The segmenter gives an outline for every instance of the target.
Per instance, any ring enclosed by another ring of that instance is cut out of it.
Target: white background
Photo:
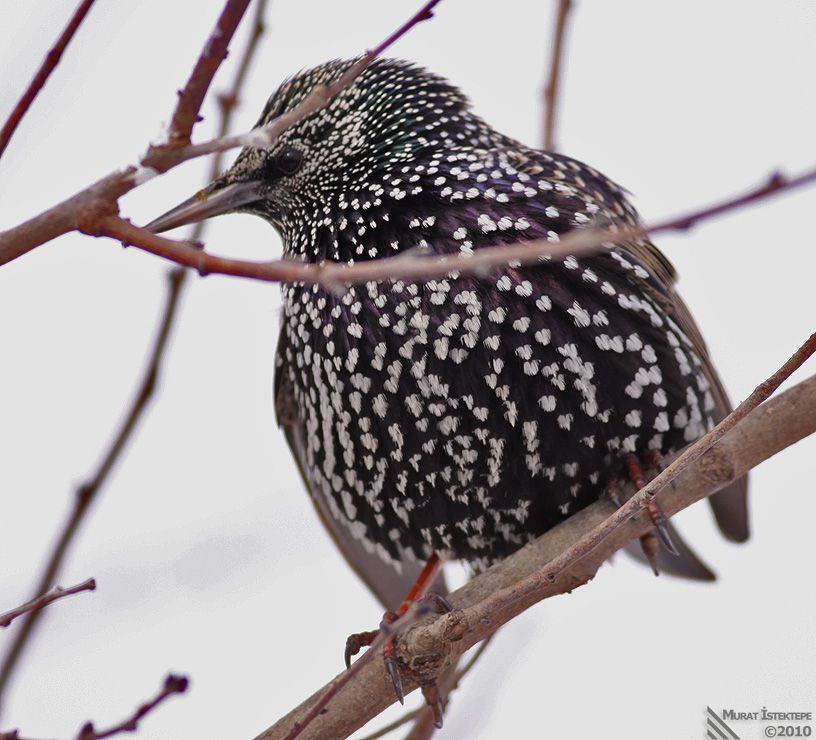
[[[160,394],[87,521],[59,580],[66,585],[95,575],[99,590],[50,607],[3,707],[2,730],[17,726],[28,736],[68,737],[89,717],[102,726],[124,718],[172,669],[192,676],[190,694],[170,701],[142,724],[140,738],[247,738],[262,730],[341,669],[345,635],[377,623],[380,609],[342,562],[316,520],[272,415],[272,367],[280,299],[277,286],[216,277],[192,280],[169,351]],[[753,476],[753,539],[743,547],[720,542],[703,505],[679,517],[682,527],[721,576],[715,585],[684,584],[617,558],[589,587],[537,606],[504,630],[451,704],[443,738],[703,738],[704,709],[816,711],[816,602],[812,580],[816,441],[809,439],[760,467]],[[631,190],[644,217],[651,221],[744,189],[778,167],[794,173],[816,163],[816,9],[812,2],[585,2],[572,15],[560,129],[561,149],[599,168]],[[72,489],[95,465],[139,375],[163,295],[165,266],[157,258],[107,242],[70,234],[0,269],[0,611],[24,600],[71,502]],[[160,130],[222,4],[221,0],[190,2],[100,0],[0,162],[0,228],[33,215],[114,168],[133,162]],[[733,399],[742,399],[814,330],[814,190],[777,199],[659,242],[682,273],[681,290],[697,317]],[[501,130],[531,144],[540,141],[541,91],[551,34],[553,3],[445,0],[434,20],[415,29],[392,50],[450,77],[471,96],[477,111]],[[379,41],[416,9],[419,2],[273,0],[268,35],[253,68],[237,124],[249,128],[268,95],[287,74],[329,58],[351,56]],[[0,1],[0,118],[4,118],[76,5],[72,0]],[[123,214],[144,223],[200,188],[207,163],[198,160],[123,198]],[[214,221],[206,242],[217,253],[260,259],[279,255],[279,242],[271,227],[246,215]],[[249,23],[246,19],[213,89],[228,85]],[[218,117],[209,99],[195,137],[210,136]],[[759,737],[759,728],[735,725],[743,737]]]

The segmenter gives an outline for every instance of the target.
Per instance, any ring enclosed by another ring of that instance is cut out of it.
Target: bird
[[[732,409],[695,320],[676,290],[676,270],[646,235],[606,242],[591,254],[542,256],[533,264],[506,261],[478,274],[453,271],[445,277],[388,279],[340,286],[290,282],[282,284],[282,312],[274,372],[276,414],[318,514],[345,558],[387,609],[396,608],[424,562],[441,551],[480,570],[500,560],[600,498],[631,472],[631,464],[669,456],[706,433]],[[226,171],[202,191],[147,226],[158,232],[227,212],[258,215],[280,232],[285,259],[314,264],[326,262],[353,264],[390,257],[469,257],[484,248],[544,239],[556,245],[572,230],[599,227],[619,229],[641,223],[626,191],[594,168],[568,156],[527,146],[499,132],[474,112],[467,97],[448,80],[407,60],[377,59],[326,105],[284,131],[273,143],[246,146]],[[262,127],[298,106],[316,86],[335,83],[356,60],[333,60],[289,77],[269,98],[256,125]],[[709,499],[724,537],[739,542],[748,538],[747,481],[741,478]],[[659,548],[656,560],[664,571],[693,578],[714,577],[675,531],[662,527],[680,555]]]

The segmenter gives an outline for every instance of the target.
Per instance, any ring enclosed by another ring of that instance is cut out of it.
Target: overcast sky
[[[60,579],[64,585],[95,576],[99,590],[50,607],[3,707],[0,729],[19,727],[25,736],[68,737],[88,718],[103,726],[119,720],[156,690],[168,669],[191,675],[191,692],[167,703],[142,724],[139,738],[247,738],[262,730],[341,669],[345,636],[378,623],[380,608],[346,567],[317,522],[273,417],[272,372],[280,299],[278,287],[215,276],[191,281],[169,351],[160,393],[86,523]],[[705,709],[816,711],[816,601],[812,581],[816,441],[810,438],[763,465],[752,475],[752,541],[740,547],[720,541],[704,505],[678,516],[680,526],[721,577],[715,585],[688,584],[648,573],[620,556],[586,588],[534,607],[502,632],[451,704],[442,738],[556,737],[703,738]],[[563,151],[595,166],[629,189],[645,219],[654,220],[750,187],[778,167],[792,174],[816,163],[816,6],[811,2],[584,2],[572,14],[559,141]],[[24,600],[71,501],[72,487],[94,468],[139,375],[163,297],[166,265],[157,258],[104,241],[69,234],[0,270],[0,612]],[[0,162],[0,228],[11,227],[109,171],[133,162],[159,132],[223,1],[99,1]],[[813,188],[658,241],[681,272],[680,291],[694,311],[733,400],[741,400],[814,330],[816,257],[812,224],[816,192]],[[477,111],[500,130],[533,145],[541,140],[541,90],[551,33],[553,2],[444,0],[435,19],[416,28],[392,50],[453,79],[470,95]],[[254,65],[236,124],[250,127],[267,97],[286,75],[330,58],[352,56],[387,36],[420,2],[272,0],[267,35]],[[75,0],[2,1],[0,119],[5,117],[75,6]],[[200,188],[208,163],[196,160],[124,197],[123,214],[144,223]],[[206,243],[216,253],[260,259],[279,255],[279,239],[269,226],[248,216],[229,216],[212,223]],[[248,24],[246,20],[213,88],[221,91],[231,79]],[[194,137],[209,137],[218,121],[212,99]],[[744,738],[760,737],[761,728],[744,722],[735,727]],[[814,373],[813,361],[793,379]],[[0,651],[13,633],[0,632]]]

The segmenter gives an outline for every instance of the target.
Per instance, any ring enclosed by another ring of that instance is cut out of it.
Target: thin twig
[[[25,614],[39,610],[53,602],[58,600],[84,591],[93,591],[96,587],[96,582],[94,578],[90,578],[78,584],[65,588],[57,586],[43,594],[7,612],[0,615],[0,628],[8,627],[15,619]]]
[[[181,146],[169,146],[165,145],[151,146],[140,165],[158,172],[164,172],[184,161],[208,154],[244,146],[271,147],[281,134],[302,120],[328,105],[334,97],[351,85],[377,57],[414,27],[420,23],[433,17],[433,8],[442,0],[429,0],[422,8],[377,46],[363,55],[334,82],[328,85],[316,85],[295,108],[276,117],[266,125],[242,134],[221,137],[199,144],[188,144]]]
[[[84,19],[93,4],[94,0],[82,0],[54,46],[50,49],[37,72],[0,131],[0,156],[1,158],[11,138],[36,97],[59,62],[63,53]]]
[[[557,117],[557,106],[559,97],[561,72],[566,34],[567,19],[572,6],[571,0],[558,0],[551,53],[549,73],[544,92],[544,104],[545,112],[543,142],[543,149],[550,151],[555,151],[555,128]]]
[[[126,445],[155,389],[165,348],[176,311],[183,270],[172,270],[169,275],[166,301],[162,318],[144,374],[128,410],[120,426],[94,475],[76,490],[73,506],[50,555],[34,593],[42,593],[48,590],[59,572],[66,554],[91,504]],[[8,649],[0,666],[0,696],[1,698],[35,626],[38,622],[41,611],[34,611],[27,615]]]
[[[377,740],[387,735],[396,730],[420,716],[426,708],[425,706],[420,706],[402,715],[395,720],[372,733],[359,739],[362,740]]]
[[[156,696],[139,706],[131,715],[115,725],[103,730],[96,730],[92,722],[86,722],[75,736],[74,740],[102,740],[116,735],[135,732],[138,728],[139,722],[172,695],[185,693],[189,685],[189,679],[184,676],[169,674],[166,678],[161,689]],[[9,732],[0,732],[0,740],[25,740],[16,729]]]
[[[169,127],[168,142],[171,146],[189,143],[192,129],[199,116],[199,112],[214,76],[227,55],[229,44],[248,7],[251,0],[228,0],[192,71],[187,83],[181,93]]]
[[[189,678],[180,675],[168,674],[160,691],[155,697],[137,708],[132,715],[121,722],[105,730],[97,731],[91,722],[86,723],[77,735],[75,740],[102,740],[123,733],[129,733],[137,730],[139,721],[172,695],[185,693],[189,685]]]
[[[291,282],[316,283],[333,290],[352,284],[396,279],[423,280],[448,276],[453,273],[485,275],[498,266],[513,264],[532,264],[546,256],[555,257],[581,254],[597,250],[606,242],[620,243],[647,235],[673,231],[685,231],[694,225],[780,193],[790,191],[816,183],[816,166],[798,176],[790,178],[776,172],[761,184],[745,193],[723,199],[712,205],[704,207],[649,225],[624,225],[598,229],[578,228],[563,236],[557,244],[546,239],[482,248],[469,255],[426,256],[414,253],[350,264],[334,262],[314,264],[289,260],[256,261],[226,258],[202,251],[198,244],[170,239],[140,228],[117,216],[107,216],[97,220],[95,235],[107,236],[196,270],[202,275],[219,274],[272,282]]]

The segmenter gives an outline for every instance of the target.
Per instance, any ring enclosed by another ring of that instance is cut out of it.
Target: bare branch
[[[780,371],[763,383],[735,413],[742,421],[722,437],[720,424],[702,445],[707,450],[698,456],[695,444],[677,459],[686,461],[655,479],[618,511],[605,499],[592,504],[468,583],[449,597],[455,611],[440,618],[423,621],[401,636],[397,648],[405,669],[404,686],[406,693],[423,681],[430,680],[469,649],[518,614],[544,598],[572,590],[593,578],[598,568],[610,555],[648,530],[651,524],[647,516],[637,516],[646,493],[672,479],[671,485],[662,489],[656,498],[668,516],[721,489],[775,453],[816,431],[816,375],[745,415],[745,409],[755,405],[816,347],[814,334]],[[334,738],[347,736],[395,701],[382,661],[371,661],[335,696],[328,710],[316,719],[302,737]],[[262,734],[256,740],[278,740],[322,698],[326,689],[320,690]]]
[[[543,149],[551,151],[556,150],[555,139],[555,128],[557,116],[557,107],[560,90],[560,80],[566,33],[567,19],[572,6],[571,0],[558,0],[551,52],[549,75],[544,92],[544,102],[545,112],[543,142]]]
[[[86,723],[77,735],[75,740],[102,740],[120,734],[133,732],[137,730],[139,721],[172,695],[185,693],[189,685],[188,677],[172,674],[168,674],[160,691],[155,697],[137,708],[132,715],[121,722],[105,730],[97,731],[91,722]]]
[[[169,674],[166,678],[161,689],[156,696],[139,706],[130,716],[113,726],[104,730],[97,730],[92,722],[86,722],[75,736],[75,740],[103,740],[120,734],[131,733],[136,731],[141,720],[172,695],[185,693],[189,685],[188,677],[173,674]],[[27,740],[16,730],[8,732],[0,732],[0,740]]]
[[[172,146],[188,143],[194,125],[198,118],[201,106],[215,74],[227,55],[229,44],[251,0],[228,0],[192,71],[187,83],[179,95],[179,100],[171,121],[168,136],[168,144]]]
[[[36,97],[59,62],[63,53],[75,34],[93,4],[94,0],[82,0],[54,46],[50,49],[37,72],[0,131],[0,156],[1,158],[11,138]]]
[[[146,406],[154,393],[164,352],[177,308],[179,292],[184,271],[174,270],[169,273],[167,295],[162,317],[145,372],[123,421],[94,475],[76,490],[73,506],[55,544],[34,593],[43,593],[48,589],[60,570],[67,552],[91,504],[128,442]],[[34,611],[28,614],[6,653],[0,669],[0,698],[4,692],[34,628],[39,620],[40,611]]]
[[[432,9],[442,0],[429,0],[419,11],[374,49],[365,53],[334,82],[329,85],[318,85],[311,90],[304,100],[291,110],[278,116],[265,126],[237,135],[219,137],[203,143],[171,147],[164,146],[152,147],[141,161],[141,165],[157,172],[164,172],[182,162],[208,154],[245,146],[270,147],[285,131],[330,103],[333,98],[352,84],[378,56],[419,23],[433,17]],[[0,246],[2,246],[2,234],[0,234]]]
[[[271,282],[291,282],[316,283],[333,290],[352,284],[395,279],[422,280],[445,277],[452,273],[486,275],[497,266],[532,264],[545,257],[576,255],[597,250],[606,242],[622,242],[643,236],[672,231],[685,231],[694,225],[785,191],[790,191],[816,183],[816,166],[801,175],[791,178],[775,173],[760,185],[740,195],[728,197],[716,203],[651,225],[637,226],[615,226],[599,229],[581,228],[568,232],[557,244],[543,239],[514,244],[482,248],[469,255],[424,256],[413,252],[392,257],[370,260],[353,264],[326,262],[315,264],[287,260],[255,261],[219,257],[202,251],[200,245],[159,236],[132,224],[117,216],[105,216],[96,221],[94,235],[107,236],[194,269],[202,275],[220,274]]]
[[[138,422],[155,392],[159,374],[168,339],[176,319],[178,305],[187,277],[187,270],[177,267],[168,272],[168,292],[159,322],[159,328],[152,347],[144,374],[140,380],[122,426],[118,430],[95,476],[77,491],[73,509],[57,541],[35,593],[45,591],[56,577],[66,553],[75,536],[92,500],[104,483],[108,473],[127,445]],[[264,18],[268,4],[267,0],[258,0],[251,31],[230,89],[219,97],[221,116],[219,132],[222,137],[228,131],[239,95],[245,81],[249,65],[257,49],[258,42],[264,31]],[[29,640],[37,620],[36,612],[31,614],[10,646],[0,667],[0,698],[5,689],[26,644]],[[221,171],[222,155],[218,154],[213,158],[208,178],[212,179]],[[205,221],[194,226],[192,238],[195,242],[200,239],[205,228]]]
[[[43,594],[7,612],[0,615],[0,627],[3,628],[7,627],[17,618],[27,613],[37,611],[55,601],[78,593],[84,591],[93,591],[96,587],[96,582],[94,578],[90,578],[78,584],[65,588],[58,586]]]
[[[60,534],[35,593],[40,593],[49,587],[59,571],[66,553],[75,536],[92,500],[104,483],[108,473],[122,453],[155,391],[168,339],[176,319],[179,300],[187,278],[187,271],[177,267],[168,272],[168,290],[158,329],[144,374],[140,380],[131,405],[98,470],[91,480],[78,489],[72,510]],[[250,34],[230,90],[219,97],[221,112],[220,135],[224,135],[229,129],[236,102],[244,83],[249,65],[264,29],[264,18],[268,0],[259,0]],[[33,612],[28,618],[10,646],[0,669],[0,698],[3,693],[37,622],[37,613]],[[215,177],[221,169],[221,155],[213,157],[208,179]],[[203,221],[195,226],[192,239],[196,241],[202,237],[205,226]]]

